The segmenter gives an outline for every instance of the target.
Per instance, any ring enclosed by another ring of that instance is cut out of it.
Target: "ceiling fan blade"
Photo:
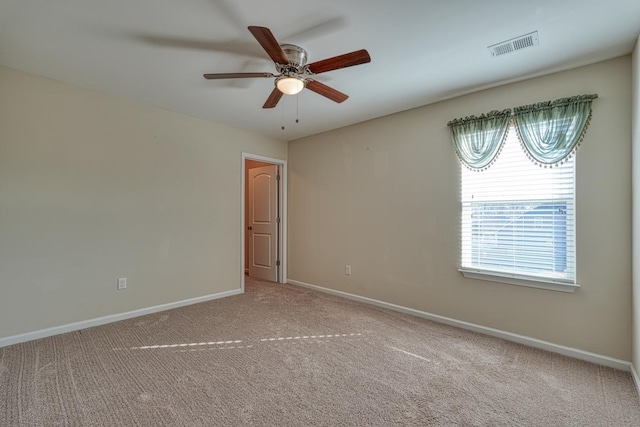
[[[263,106],[263,108],[272,108],[276,107],[276,106],[281,98],[282,98],[283,94],[278,88],[274,88]]]
[[[249,26],[248,29],[274,62],[284,65],[289,63],[289,59],[280,46],[278,42],[269,29],[265,27]]]
[[[348,99],[348,95],[338,91],[324,84],[314,80],[308,80],[306,84],[306,88],[330,99],[337,103],[341,103]]]
[[[370,63],[371,59],[369,53],[364,49],[345,54],[315,62],[308,65],[307,67],[312,73],[317,74],[338,69],[349,67],[366,63]]]
[[[232,54],[236,56],[241,56],[253,58],[264,58],[263,50],[252,41],[228,40],[219,40],[219,41],[208,39],[190,38],[171,36],[165,36],[143,33],[132,33],[128,34],[124,33],[125,37],[153,46],[195,50],[226,53]]]
[[[229,79],[250,78],[270,78],[275,77],[275,75],[267,72],[261,73],[224,73],[208,74],[204,74],[204,79]]]

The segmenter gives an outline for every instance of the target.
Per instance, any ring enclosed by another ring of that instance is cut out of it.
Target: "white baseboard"
[[[639,377],[634,365],[632,363],[630,366],[631,373],[634,381],[635,386],[639,396],[640,396],[640,377]]]
[[[556,344],[530,337],[496,329],[462,321],[402,306],[323,287],[289,279],[287,283],[343,297],[357,301],[428,319],[433,321],[503,339],[521,344],[593,363],[610,367],[626,371],[631,371],[632,367],[631,363],[626,361],[621,360],[598,354]],[[638,387],[637,377],[634,378]]]
[[[212,300],[240,294],[242,293],[242,289],[237,289],[203,296],[154,306],[122,313],[110,315],[92,319],[44,329],[6,337],[0,338],[0,348],[20,343],[87,328],[154,313]]]

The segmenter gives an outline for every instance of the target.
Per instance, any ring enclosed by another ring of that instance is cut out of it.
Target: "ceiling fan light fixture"
[[[275,83],[277,88],[283,93],[289,95],[295,95],[303,90],[305,85],[304,80],[298,77],[292,76],[282,76],[277,79]]]

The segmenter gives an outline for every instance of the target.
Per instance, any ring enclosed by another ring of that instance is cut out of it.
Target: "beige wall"
[[[632,197],[633,201],[633,289],[633,356],[632,361],[636,370],[640,369],[640,38],[638,38],[632,57],[632,108],[633,152],[632,161],[633,165],[632,170],[633,175],[632,182],[633,193]]]
[[[0,338],[97,317],[240,288],[241,268],[241,151],[286,159],[288,144],[242,131],[0,67]],[[127,277],[129,289],[116,291],[117,277]]]
[[[631,65],[629,56],[594,65],[499,87],[296,141],[289,144],[289,278],[552,342],[625,360],[631,359],[631,119]],[[459,165],[450,142],[447,122],[454,118],[563,97],[597,92],[601,97],[594,101],[591,126],[577,156],[577,276],[582,289],[570,294],[463,278],[459,272]],[[344,264],[352,265],[352,276],[344,275]]]

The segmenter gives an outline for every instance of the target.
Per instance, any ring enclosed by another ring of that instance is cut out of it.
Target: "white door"
[[[249,276],[272,281],[278,281],[278,249],[279,245],[278,236],[279,211],[278,206],[278,179],[278,165],[270,165],[249,170],[248,179],[249,203],[248,201],[249,217],[248,227],[249,231]]]

